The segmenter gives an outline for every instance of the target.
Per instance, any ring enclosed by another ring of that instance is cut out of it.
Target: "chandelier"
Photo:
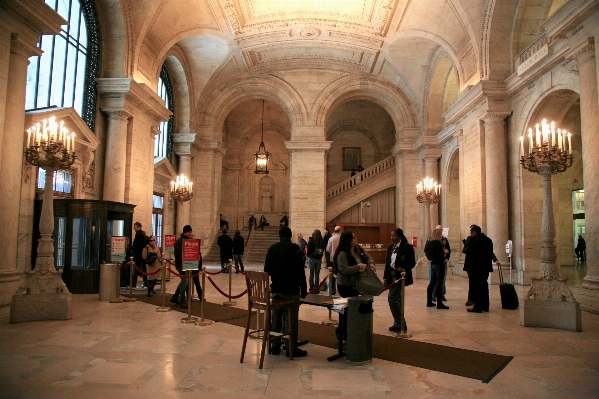
[[[31,165],[53,170],[60,169],[67,169],[74,163],[76,156],[74,151],[75,143],[75,133],[69,133],[64,126],[64,122],[57,123],[54,116],[40,123],[39,122],[27,130],[27,136],[26,147],[24,154],[27,162]]]
[[[434,204],[438,202],[440,194],[441,186],[434,181],[434,179],[426,177],[423,181],[416,185],[417,195],[417,199],[419,203]]]
[[[263,137],[264,135],[264,105],[265,103],[263,99],[262,116],[261,141],[258,150],[255,154],[255,161],[256,165],[255,170],[255,174],[269,174],[268,167],[268,162],[270,155],[266,150]]]
[[[552,174],[563,172],[572,165],[573,160],[571,138],[571,133],[561,129],[556,129],[553,121],[549,125],[544,118],[540,127],[538,123],[535,125],[536,131],[534,138],[532,128],[529,128],[528,139],[528,153],[524,154],[524,137],[520,136],[520,162],[524,169],[534,172],[539,172],[539,167],[545,167],[549,169]]]
[[[193,197],[193,183],[189,181],[185,175],[181,174],[180,176],[177,176],[176,181],[171,181],[170,195],[172,199],[183,202],[188,201]]]

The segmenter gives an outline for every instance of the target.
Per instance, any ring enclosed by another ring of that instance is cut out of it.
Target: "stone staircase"
[[[266,226],[263,231],[260,229],[253,231],[248,241],[249,230],[246,226],[243,230],[240,230],[241,234],[245,241],[246,246],[243,259],[244,262],[255,262],[263,264],[267,250],[273,244],[279,241],[278,233],[279,229],[278,226]],[[205,264],[216,264],[220,265],[220,249],[217,243],[218,237],[217,235],[208,251],[202,251],[207,255],[203,255],[203,260]],[[218,235],[223,234],[219,231]]]
[[[326,197],[326,220],[330,221],[345,210],[376,193],[396,185],[395,158],[392,156],[382,160],[359,173],[343,181],[327,190]]]

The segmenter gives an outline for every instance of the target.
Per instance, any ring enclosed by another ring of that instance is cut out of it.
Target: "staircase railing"
[[[367,168],[363,171],[339,183],[328,190],[326,196],[327,200],[340,195],[361,183],[395,166],[395,156],[390,156]]]

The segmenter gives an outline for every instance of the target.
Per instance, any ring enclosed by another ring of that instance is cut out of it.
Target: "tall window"
[[[162,67],[158,84],[158,94],[165,102],[165,106],[173,113],[170,117],[168,121],[160,123],[159,129],[161,133],[155,137],[154,157],[160,159],[166,157],[172,164],[173,128],[173,124],[174,107],[172,87],[169,74],[165,66]]]
[[[73,197],[73,182],[72,176],[70,173],[62,171],[54,171],[53,182],[53,186],[54,196],[61,197],[66,197],[68,198]],[[41,193],[45,188],[45,180],[46,172],[43,168],[38,168],[38,173],[37,190]]]
[[[45,0],[45,2],[67,21],[69,25],[63,25],[60,34],[55,36],[51,35],[40,36],[38,47],[42,49],[44,53],[41,57],[32,57],[28,69],[27,78],[26,109],[36,109],[54,106],[63,107],[73,107],[93,131],[94,125],[96,94],[96,86],[95,79],[98,75],[99,59],[99,35],[97,19],[93,0]]]
[[[153,196],[152,229],[152,233],[156,238],[156,244],[158,247],[162,247],[163,218],[163,210],[164,198],[162,195],[158,195],[154,194]]]

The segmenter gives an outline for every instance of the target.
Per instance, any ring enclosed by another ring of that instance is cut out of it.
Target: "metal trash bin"
[[[364,295],[357,297],[348,298],[347,315],[347,327],[346,350],[346,363],[356,365],[365,364],[369,364],[372,360],[373,324],[373,296],[369,295]]]
[[[119,299],[119,288],[120,272],[120,268],[118,264],[110,263],[104,263],[100,265],[99,297],[99,300],[104,301],[114,301]]]

